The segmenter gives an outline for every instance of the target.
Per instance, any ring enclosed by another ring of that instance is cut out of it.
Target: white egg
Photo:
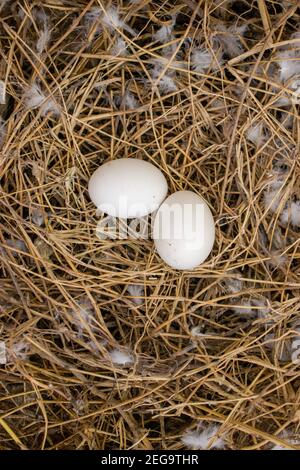
[[[195,268],[205,261],[212,249],[215,237],[215,227],[212,214],[206,202],[199,196],[195,193],[190,191],[179,191],[174,193],[166,199],[160,207],[154,219],[153,228],[153,237],[156,249],[161,258],[170,266],[176,269],[191,269]]]
[[[150,163],[142,160],[131,158],[124,158],[107,162],[98,168],[93,174],[89,183],[89,191],[90,197],[99,210],[113,217],[128,218],[137,218],[145,216],[156,210],[165,198],[168,190],[167,182],[161,171],[156,167]]]

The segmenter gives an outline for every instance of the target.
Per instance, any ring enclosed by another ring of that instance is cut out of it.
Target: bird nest
[[[157,0],[105,1],[100,0],[6,1],[0,2],[1,221],[0,360],[0,449],[213,449],[266,449],[299,448],[300,323],[299,280],[300,175],[299,156],[300,46],[298,1]],[[107,238],[96,235],[100,216],[86,192],[90,176],[100,164],[121,157],[139,158],[151,162],[165,174],[171,192],[187,189],[202,195],[212,209],[216,227],[216,239],[212,253],[205,263],[192,271],[175,271],[160,259],[150,238]]]

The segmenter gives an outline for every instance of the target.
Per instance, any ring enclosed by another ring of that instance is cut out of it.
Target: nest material
[[[299,123],[298,113],[299,59],[299,18],[296,1],[121,1],[117,2],[58,0],[51,2],[5,1],[1,3],[1,128],[1,177],[0,404],[0,449],[184,449],[186,445],[214,447],[211,429],[217,436],[218,448],[241,449],[295,448],[299,447],[299,309]],[[166,266],[155,252],[152,240],[100,240],[95,234],[98,215],[87,194],[87,182],[99,164],[118,157],[143,158],[161,168],[169,182],[170,191],[190,189],[206,197],[216,220],[216,240],[211,257],[195,271],[178,272]]]

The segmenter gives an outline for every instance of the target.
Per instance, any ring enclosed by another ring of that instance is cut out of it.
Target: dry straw
[[[178,449],[188,448],[262,449],[299,447],[300,358],[299,237],[300,220],[299,153],[300,39],[298,1],[200,1],[101,0],[0,1],[1,220],[0,359],[0,449]],[[155,253],[151,240],[101,240],[94,235],[98,217],[86,191],[89,178],[100,163],[119,157],[143,158],[161,168],[168,180],[170,191],[189,189],[203,195],[213,209],[217,234],[214,250],[207,262],[194,271],[176,272],[164,264]]]

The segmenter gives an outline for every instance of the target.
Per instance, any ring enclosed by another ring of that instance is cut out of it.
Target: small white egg
[[[193,269],[203,263],[210,253],[214,244],[215,234],[215,227],[212,214],[206,202],[202,198],[192,191],[179,191],[174,193],[166,199],[160,207],[154,219],[153,228],[153,237],[156,249],[161,258],[170,266],[176,269]]]
[[[167,195],[168,187],[166,179],[160,170],[150,163],[142,160],[131,158],[124,158],[107,162],[98,168],[93,174],[89,182],[89,191],[90,197],[99,210],[113,217],[128,218],[137,218],[146,216],[158,208]]]

